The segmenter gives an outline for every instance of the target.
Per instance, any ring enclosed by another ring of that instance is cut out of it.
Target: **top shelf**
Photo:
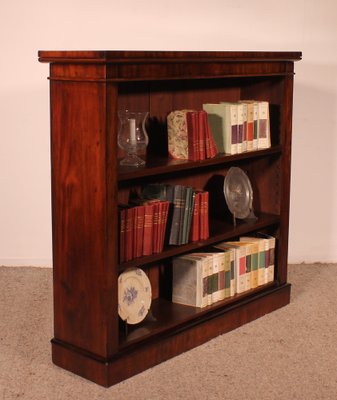
[[[251,62],[258,61],[296,61],[301,59],[302,53],[297,51],[289,52],[278,51],[270,52],[250,51],[246,52],[240,51],[211,52],[207,51],[42,51],[38,52],[40,62],[57,62],[74,61],[84,63],[117,63],[168,62],[199,62],[222,61],[226,62],[231,61],[247,61]]]
[[[302,52],[211,52],[163,51],[39,51],[39,61],[53,64],[50,80],[63,81],[72,81],[77,82],[81,81],[101,83],[113,83],[137,81],[208,79],[216,78],[267,76],[288,76],[293,74],[293,62],[300,60],[302,56]],[[68,64],[69,68],[65,68],[64,64]]]
[[[281,144],[267,149],[248,152],[232,155],[218,154],[216,157],[200,161],[180,160],[168,158],[149,158],[146,162],[146,166],[143,168],[119,166],[118,173],[118,182],[124,182],[139,179],[145,177],[161,175],[166,174],[170,174],[175,172],[192,170],[197,169],[201,169],[208,166],[212,166],[223,165],[237,161],[267,156],[268,155],[281,154],[282,150]]]

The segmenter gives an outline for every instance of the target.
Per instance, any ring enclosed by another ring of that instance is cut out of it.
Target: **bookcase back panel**
[[[223,187],[225,177],[230,167],[236,166],[242,169],[248,176],[251,182],[253,190],[254,209],[259,212],[269,213],[278,215],[280,211],[281,188],[278,183],[280,178],[280,158],[277,154],[276,156],[261,157],[254,160],[244,160],[238,161],[229,165],[212,165],[207,168],[205,167],[201,170],[196,170],[186,171],[184,174],[178,173],[165,174],[162,178],[157,176],[145,178],[134,184],[119,189],[118,196],[119,203],[127,203],[132,196],[141,196],[142,188],[148,184],[155,183],[190,186],[196,189],[202,189],[210,191],[210,202],[212,205],[212,196],[218,197],[222,195],[221,201],[224,202]],[[223,208],[227,208],[224,203]],[[211,209],[219,208],[216,206]]]
[[[176,81],[128,82],[119,83],[117,110],[126,109],[140,111],[149,111],[149,117],[147,123],[147,128],[149,139],[148,153],[155,155],[167,155],[167,116],[172,110],[187,109],[201,110],[204,103],[218,103],[222,101],[234,102],[251,99],[268,101],[270,106],[271,141],[274,146],[280,143],[280,126],[282,105],[284,100],[281,88],[284,84],[284,77],[270,77],[223,79],[212,79]],[[120,149],[118,157],[123,157]]]

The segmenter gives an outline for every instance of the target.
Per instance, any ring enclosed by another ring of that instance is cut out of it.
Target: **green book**
[[[238,136],[237,113],[237,104],[233,103],[219,103],[221,104],[203,103],[203,109],[207,112],[210,128],[219,152],[230,154],[236,154],[238,151]]]

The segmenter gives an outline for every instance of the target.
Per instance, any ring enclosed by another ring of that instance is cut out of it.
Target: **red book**
[[[204,200],[204,216],[203,214],[204,220],[204,238],[202,239],[207,239],[209,236],[209,193],[210,192],[207,191],[203,192]]]
[[[205,111],[200,111],[197,113],[198,123],[198,128],[199,144],[198,148],[199,152],[199,159],[203,161],[206,157],[206,134],[204,120],[204,116]]]
[[[199,134],[198,129],[199,131],[198,118],[198,113],[195,111],[188,111],[186,114],[187,131],[188,143],[188,159],[191,160],[195,160],[193,161],[199,160]]]
[[[133,223],[132,230],[132,236],[133,234],[132,243],[133,248],[132,252],[133,256],[132,258],[136,258],[137,256],[137,227],[138,211],[138,207],[133,207],[133,216],[132,225]]]
[[[200,201],[201,193],[196,191],[195,196],[194,207],[193,212],[191,225],[190,236],[190,241],[195,241],[199,240],[199,228],[200,224],[199,221],[200,215],[199,217],[200,211]]]
[[[206,158],[211,158],[215,157],[218,153],[218,151],[213,135],[212,135],[208,120],[208,115],[206,111],[202,111],[202,116],[205,134],[205,142]]]
[[[137,211],[137,216],[135,225],[135,229],[136,233],[134,236],[136,242],[136,246],[134,246],[135,252],[135,257],[141,257],[143,254],[143,250],[144,230],[144,224],[145,208],[143,205],[141,206],[136,207]]]
[[[119,214],[119,262],[121,263],[125,262],[125,238],[126,218],[126,209],[120,209]]]
[[[134,208],[131,207],[126,209],[126,216],[125,243],[125,261],[128,261],[133,259],[133,240],[134,220]]]
[[[200,212],[200,216],[199,220],[200,222],[200,239],[203,240],[208,238],[209,236],[209,224],[208,209],[208,205],[209,195],[207,191],[203,191],[202,193],[201,191]]]
[[[148,204],[144,204],[144,228],[143,235],[144,233],[143,246],[143,254],[144,256],[149,255],[151,255],[153,251],[153,226],[154,204],[152,203],[146,203]]]
[[[164,247],[165,237],[167,222],[169,207],[170,204],[169,201],[162,201],[161,204],[161,208],[162,208],[161,212],[160,227],[160,234],[159,247],[158,252],[160,252],[162,251]]]
[[[159,244],[158,246],[159,240],[159,234],[160,216],[160,212],[161,202],[157,202],[153,203],[153,247],[152,252],[155,253],[159,253]]]

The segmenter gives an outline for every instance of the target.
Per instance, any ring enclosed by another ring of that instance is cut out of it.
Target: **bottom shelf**
[[[103,386],[108,387],[128,378],[179,354],[191,349],[221,334],[234,329],[288,304],[290,300],[290,283],[279,286],[274,285],[262,288],[258,291],[254,290],[251,295],[247,294],[242,299],[234,298],[232,302],[212,307],[211,312],[208,308],[200,310],[189,307],[185,307],[175,314],[177,319],[180,314],[180,325],[173,327],[173,317],[171,321],[172,328],[164,331],[159,322],[157,334],[153,329],[150,338],[146,340],[147,333],[143,333],[130,340],[124,341],[120,352],[110,359],[100,360],[91,355],[55,339],[52,340],[52,350],[53,362],[59,366]],[[168,307],[173,314],[175,307]]]
[[[161,298],[156,299],[152,303],[150,311],[146,319],[138,325],[127,325],[121,321],[120,338],[120,349],[123,350],[140,342],[144,343],[149,340],[153,341],[157,336],[165,334],[175,334],[175,332],[190,328],[192,326],[213,318],[215,315],[224,313],[230,307],[235,307],[235,303],[240,302],[249,302],[252,295],[255,299],[256,295],[277,286],[278,282],[272,282],[253,289],[249,290],[241,294],[237,294],[222,301],[219,301],[209,306],[203,308],[199,308],[172,303],[171,301]]]

